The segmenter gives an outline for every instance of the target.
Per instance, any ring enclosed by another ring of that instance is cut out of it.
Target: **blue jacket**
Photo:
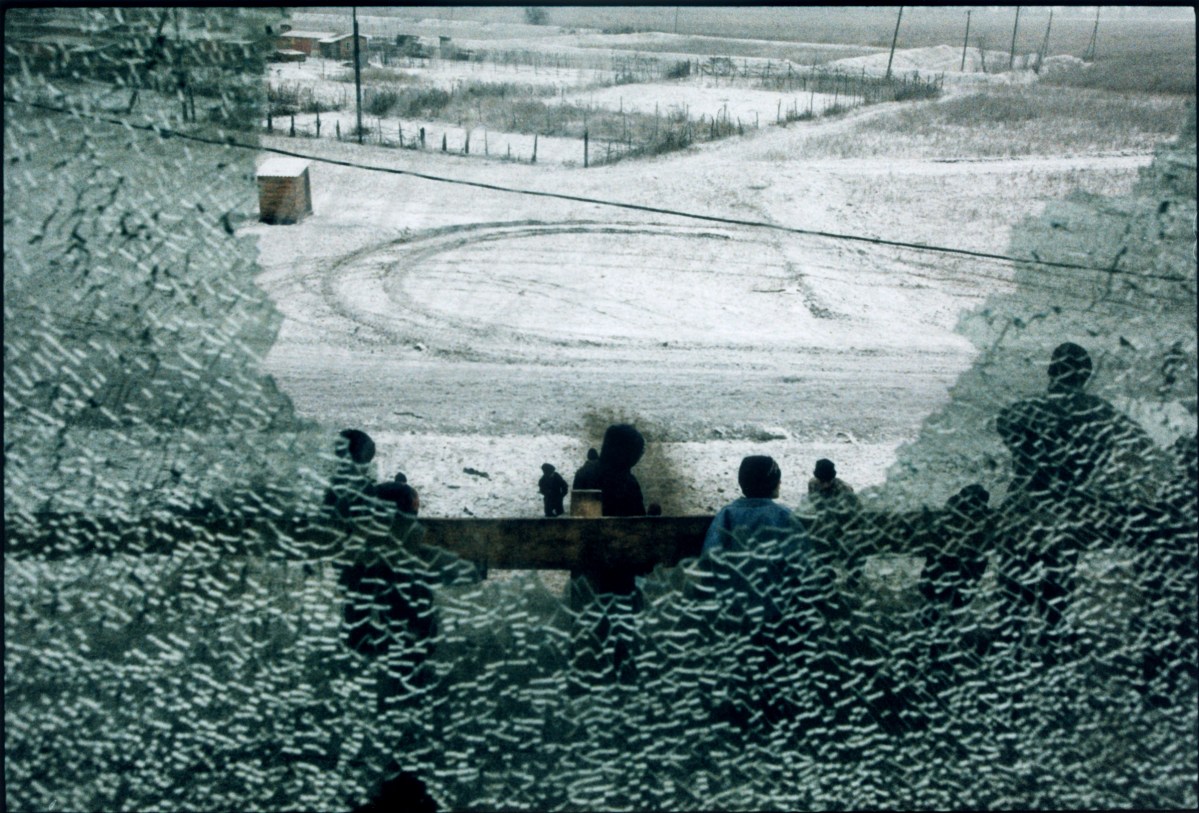
[[[768,498],[753,498],[741,497],[721,509],[713,519],[704,541],[702,552],[707,553],[716,550],[724,550],[734,530],[741,537],[746,538],[765,528],[778,528],[788,532],[803,535],[803,528],[790,509]]]

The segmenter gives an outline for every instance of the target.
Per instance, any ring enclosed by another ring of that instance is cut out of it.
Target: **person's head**
[[[823,483],[831,483],[836,477],[836,469],[834,464],[831,460],[825,459],[819,459],[816,463],[814,469],[814,474],[815,478]]]
[[[552,464],[544,463],[541,467],[543,474],[548,476],[554,472],[555,468]]]
[[[598,451],[594,448],[589,448],[587,454],[587,460],[592,461],[598,460],[599,456]]]
[[[645,441],[640,432],[630,424],[617,424],[611,426],[606,430],[601,447],[599,459],[607,466],[620,470],[627,470],[632,468],[641,458],[644,452]]]
[[[1088,381],[1092,372],[1092,361],[1086,350],[1078,344],[1067,342],[1060,345],[1053,351],[1048,369],[1051,389],[1081,389]]]
[[[769,456],[759,455],[743,457],[738,474],[738,482],[744,495],[749,498],[774,498],[778,496],[781,479],[781,471],[775,460]]]
[[[375,444],[368,434],[358,429],[345,429],[340,432],[335,447],[335,452],[339,458],[347,458],[354,463],[361,465],[365,465],[373,459],[375,452]]]
[[[395,504],[398,510],[404,513],[414,515],[419,514],[420,499],[416,490],[410,485],[405,482],[392,481],[394,482],[381,484],[376,491],[378,498]]]
[[[397,472],[394,477],[394,482],[401,484],[407,483],[406,475],[402,472]]]
[[[398,765],[393,762],[388,766],[383,777],[372,796],[366,803],[354,809],[354,813],[380,813],[384,811],[402,810],[411,813],[436,813],[437,807],[436,801],[430,796],[424,783],[411,773],[401,771]]]

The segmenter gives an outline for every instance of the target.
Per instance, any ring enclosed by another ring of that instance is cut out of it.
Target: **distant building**
[[[430,58],[436,55],[441,48],[441,41],[449,41],[448,37],[437,37],[403,34],[398,34],[394,40],[400,56],[414,58]]]
[[[257,175],[259,191],[260,221],[272,224],[295,224],[313,212],[309,168],[309,162],[302,159],[286,157],[273,157],[264,162],[258,169]]]
[[[321,32],[297,30],[291,30],[282,33],[276,40],[276,50],[291,50],[303,52],[306,56],[319,55],[319,44],[322,40],[326,40],[338,36],[332,32]]]
[[[318,42],[320,54],[323,58],[342,60],[354,59],[354,34],[341,34],[339,35],[331,35]],[[358,34],[360,55],[364,64],[369,50],[370,35]]]

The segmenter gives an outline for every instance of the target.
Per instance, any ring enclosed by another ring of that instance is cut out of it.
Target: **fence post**
[[[538,134],[535,134],[534,141],[532,158],[531,163],[535,164],[537,160]]]
[[[421,127],[419,131],[419,136],[420,148],[423,149],[425,148],[426,140],[425,128]]]
[[[294,115],[291,115],[290,120],[290,128],[289,135],[294,138],[295,135],[295,128]]]
[[[589,135],[587,130],[585,130],[583,138],[584,146],[584,168],[588,168],[589,164]]]
[[[402,127],[402,123],[398,122],[397,125],[399,144],[400,148],[403,148],[404,144],[403,140]]]
[[[464,130],[465,136],[464,147],[463,151],[464,155],[469,155],[470,147],[470,132],[469,128]]]
[[[442,153],[447,152],[447,136],[445,132],[443,134],[441,149]]]
[[[270,108],[268,106],[267,117],[267,132],[273,132],[273,122]]]
[[[335,120],[336,136],[337,140],[341,140],[340,128],[340,124],[338,120]]]
[[[318,111],[316,115],[315,128],[316,126],[316,136],[319,140],[320,135],[321,123],[320,116]]]

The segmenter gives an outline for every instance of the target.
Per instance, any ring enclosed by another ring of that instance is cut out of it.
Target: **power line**
[[[1035,258],[1021,258],[1002,254],[796,227],[766,222],[695,213],[631,203],[599,199],[556,192],[540,191],[447,177],[397,168],[373,166],[352,161],[317,156],[273,147],[245,144],[228,137],[223,140],[190,134],[151,124],[141,125],[102,116],[14,98],[6,95],[5,101],[130,129],[155,133],[161,138],[177,138],[211,145],[265,152],[321,163],[409,177],[506,193],[563,200],[743,227],[762,228],[794,234],[922,251],[1054,268],[1128,275],[1143,279],[1153,279],[1170,282],[1188,282],[1186,277],[1133,272],[1113,267],[1101,267]]]

